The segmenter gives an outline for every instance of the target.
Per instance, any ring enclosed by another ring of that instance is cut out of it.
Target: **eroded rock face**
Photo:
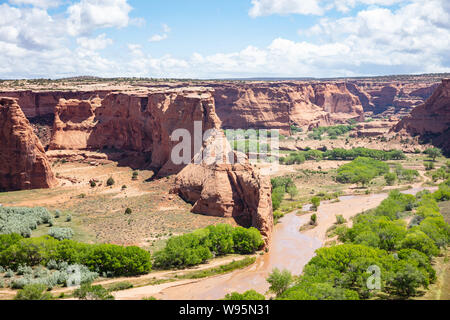
[[[0,161],[2,164],[0,167],[0,190],[10,191],[19,190],[45,188],[49,188],[54,186],[58,183],[54,176],[42,145],[36,135],[35,135],[31,126],[18,104],[18,100],[10,98],[0,98]]]
[[[237,162],[237,155],[231,149],[223,133],[219,132],[206,142],[206,146],[194,159],[194,163],[188,165],[177,175],[173,192],[179,194],[184,200],[193,204],[192,212],[202,214],[220,217],[232,217],[240,226],[257,228],[261,233],[265,242],[265,246],[269,245],[273,227],[273,215],[271,197],[271,184],[269,178],[261,175],[256,169],[245,160],[241,162]],[[226,150],[222,162],[218,162],[217,150]],[[231,155],[235,160],[234,164],[224,161]],[[197,160],[200,153],[204,155],[204,160]]]
[[[250,83],[238,84],[232,83],[210,84],[215,90],[214,95],[217,113],[222,122],[224,128],[239,129],[259,129],[263,128],[272,129],[280,129],[283,134],[289,134],[291,125],[308,126],[312,123],[323,125],[328,125],[336,123],[343,123],[350,119],[364,120],[363,109],[358,97],[349,92],[344,84],[322,83],[281,82],[275,83],[263,82],[261,83]]]
[[[422,105],[415,108],[410,115],[406,117],[393,128],[394,131],[415,136],[418,135],[426,139],[431,139],[434,144],[440,147],[442,147],[447,154],[450,152],[450,79],[444,79],[441,84],[427,101]]]
[[[6,97],[17,98],[18,102],[27,118],[32,118],[52,114],[55,112],[55,108],[59,103],[60,99],[65,99],[90,100],[96,98],[96,97],[103,98],[110,93],[110,90],[70,91],[42,91],[22,90],[20,91],[6,91],[0,92],[0,96]]]
[[[143,94],[110,93],[103,100],[95,99],[90,101],[68,100],[61,100],[55,110],[55,122],[50,146],[50,150],[85,150],[110,149],[135,152],[148,157],[150,167],[158,171],[158,176],[163,176],[179,172],[185,166],[172,163],[171,155],[173,147],[180,141],[171,141],[171,136],[176,129],[184,129],[191,134],[191,157],[195,154],[194,145],[194,123],[200,124],[200,136],[207,130],[220,127],[220,121],[215,114],[213,97],[209,91],[199,91],[165,90],[165,91]]]

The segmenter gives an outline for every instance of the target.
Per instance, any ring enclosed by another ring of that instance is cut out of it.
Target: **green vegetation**
[[[53,227],[49,229],[48,235],[58,240],[71,239],[73,238],[74,232],[71,228],[59,228]]]
[[[267,279],[267,281],[270,285],[270,286],[269,290],[279,296],[285,292],[289,287],[291,284],[293,280],[291,273],[287,270],[280,271],[277,267],[272,272]]]
[[[385,163],[381,161],[369,158],[359,157],[351,162],[342,166],[338,170],[338,174],[336,178],[337,181],[343,183],[360,183],[364,186],[368,184],[372,179],[378,176],[383,175],[389,172],[389,166]]]
[[[78,264],[86,266],[92,271],[99,272],[105,272],[115,276],[119,276],[136,275],[148,273],[151,269],[150,253],[138,247],[125,247],[109,244],[88,244],[76,242],[72,240],[64,240],[60,241],[48,236],[27,239],[17,235],[13,234],[11,235],[0,235],[0,265],[6,267],[17,269],[19,265],[36,266],[40,265],[44,266],[52,260],[59,262],[65,262],[69,264]]]
[[[107,186],[113,186],[115,184],[115,180],[111,177],[109,179],[108,177],[107,183],[106,181]]]
[[[426,150],[425,149],[424,154],[426,154],[434,161],[436,161],[436,157],[437,158],[442,156],[442,152],[441,149],[437,148],[430,148]]]
[[[298,191],[292,179],[290,178],[281,177],[277,177],[272,179],[271,178],[272,190],[272,202],[273,210],[275,211],[279,209],[282,201],[286,193],[293,193],[298,194]]]
[[[394,185],[397,179],[397,175],[394,173],[388,172],[390,173],[386,173],[384,177],[387,185],[392,186]]]
[[[286,157],[280,158],[280,162],[285,165],[300,164],[304,163],[307,160],[353,160],[359,157],[363,157],[386,161],[389,160],[402,160],[406,158],[405,154],[399,150],[386,151],[373,149],[361,148],[346,149],[340,148],[334,148],[336,149],[326,151],[314,150],[300,151],[291,153]]]
[[[432,194],[428,192],[419,192],[416,197],[394,191],[376,208],[356,217],[352,228],[337,226],[335,230],[343,244],[317,250],[316,255],[306,266],[302,275],[293,286],[279,295],[278,299],[301,300],[347,300],[368,299],[379,295],[383,297],[389,296],[393,298],[417,296],[422,288],[426,288],[436,280],[436,273],[432,267],[432,258],[440,254],[440,248],[445,248],[450,240],[450,228],[439,211],[437,202],[450,197],[449,180],[439,186],[439,191]],[[369,288],[377,269],[379,273],[379,288]],[[403,219],[407,216],[416,217],[408,226]]]
[[[26,286],[21,290],[18,291],[14,299],[15,300],[52,300],[53,298],[51,294],[45,291],[47,290],[47,289],[45,285],[39,284],[32,284]]]
[[[9,234],[16,233],[21,235],[24,237],[30,237],[33,229],[34,231],[39,225],[46,224],[50,224],[53,217],[47,209],[39,207],[33,208],[9,207],[0,207],[0,234]]]
[[[224,300],[231,300],[229,301],[238,300],[247,300],[258,301],[265,300],[265,296],[259,293],[254,290],[250,290],[241,294],[237,292],[233,292],[229,294],[227,294]]]
[[[313,211],[317,211],[320,205],[321,200],[320,199],[320,198],[316,196],[311,199],[312,206],[311,209]]]
[[[241,260],[235,261],[233,260],[232,262],[215,268],[193,272],[186,275],[177,277],[179,279],[198,279],[212,276],[221,274],[228,273],[235,270],[244,268],[255,263],[256,259],[255,257],[247,257]]]
[[[350,131],[351,131],[356,127],[353,125],[335,125],[337,126],[322,127],[314,128],[312,133],[307,136],[311,139],[318,140],[322,140],[322,135],[326,133],[329,137],[331,139],[337,139],[337,137],[349,132]]]
[[[153,257],[154,261],[154,266],[161,269],[180,268],[197,265],[205,262],[213,257],[232,253],[249,254],[253,253],[263,245],[263,241],[261,235],[257,229],[253,228],[233,227],[226,224],[220,224],[215,226],[210,226],[206,228],[197,230],[191,233],[173,237],[168,240],[165,248],[155,253]]]
[[[413,182],[414,180],[420,176],[419,172],[417,170],[405,169],[403,168],[401,164],[397,164],[395,168],[395,174],[396,174],[399,181]]]
[[[111,295],[109,291],[100,285],[93,285],[89,283],[85,284],[83,284],[79,289],[75,290],[74,295],[74,297],[78,298],[80,300],[114,300],[114,296]]]

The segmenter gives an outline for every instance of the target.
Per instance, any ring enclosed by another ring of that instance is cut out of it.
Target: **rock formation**
[[[222,122],[224,128],[239,129],[259,129],[263,128],[270,129],[280,129],[283,134],[289,134],[291,125],[308,126],[313,122],[319,125],[329,125],[335,123],[345,123],[348,119],[364,120],[363,109],[358,98],[348,91],[344,83],[318,83],[284,82],[275,83],[267,82],[258,82],[256,83],[228,83],[210,84],[215,89],[214,94],[217,113]]]
[[[245,227],[254,227],[260,230],[266,245],[268,247],[273,227],[273,215],[271,197],[271,186],[269,178],[260,175],[257,169],[253,168],[243,156],[239,162],[237,154],[232,151],[222,132],[218,131],[207,140],[205,146],[194,158],[193,163],[188,165],[177,175],[173,192],[179,194],[184,200],[193,204],[192,212],[202,214],[221,217],[233,217],[238,224]],[[228,162],[227,159],[234,159]]]
[[[90,101],[62,100],[55,109],[55,122],[50,146],[50,150],[66,149],[73,150],[113,149],[125,152],[130,151],[148,155],[150,162],[149,166],[157,170],[159,176],[177,173],[184,165],[174,164],[171,159],[171,151],[178,141],[171,141],[171,135],[177,129],[186,129],[192,136],[191,146],[194,151],[194,122],[200,123],[200,136],[208,129],[217,128],[221,125],[214,111],[214,101],[209,91],[165,90],[160,92],[127,94],[123,93],[110,93],[102,101],[95,99]]]
[[[42,145],[36,135],[35,135],[31,126],[18,104],[18,100],[10,98],[0,98],[0,161],[2,164],[0,167],[0,190],[12,191],[17,190],[44,188],[49,188],[55,186],[57,182],[54,176]]]
[[[394,131],[404,133],[415,136],[419,135],[425,140],[431,140],[436,145],[443,148],[446,153],[450,153],[450,79],[444,79],[441,84],[427,101],[422,105],[415,108],[408,117],[405,118],[396,125],[393,129]]]

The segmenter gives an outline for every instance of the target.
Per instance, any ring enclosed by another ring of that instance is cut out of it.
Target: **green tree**
[[[428,148],[424,153],[428,155],[433,161],[436,161],[436,158],[442,156],[442,152],[441,149],[437,148]]]
[[[269,290],[279,296],[289,288],[293,281],[292,274],[287,270],[280,271],[277,267],[272,272],[267,279],[267,281],[270,285],[270,286]]]
[[[312,205],[311,209],[314,211],[317,211],[320,205],[321,200],[320,199],[319,197],[313,197],[311,200]]]
[[[299,192],[296,186],[294,185],[287,187],[287,191],[291,198],[292,201],[294,198],[295,197],[299,194]]]
[[[395,184],[395,182],[397,179],[397,175],[394,173],[387,173],[384,177],[387,185],[391,186]]]

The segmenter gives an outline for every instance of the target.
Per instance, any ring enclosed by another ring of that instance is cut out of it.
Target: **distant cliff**
[[[414,136],[420,135],[424,140],[430,140],[436,145],[443,148],[443,149],[448,155],[450,152],[450,79],[444,79],[441,84],[432,95],[424,104],[417,107],[412,111],[410,115],[406,117],[395,126],[393,130],[399,132],[407,133]]]

